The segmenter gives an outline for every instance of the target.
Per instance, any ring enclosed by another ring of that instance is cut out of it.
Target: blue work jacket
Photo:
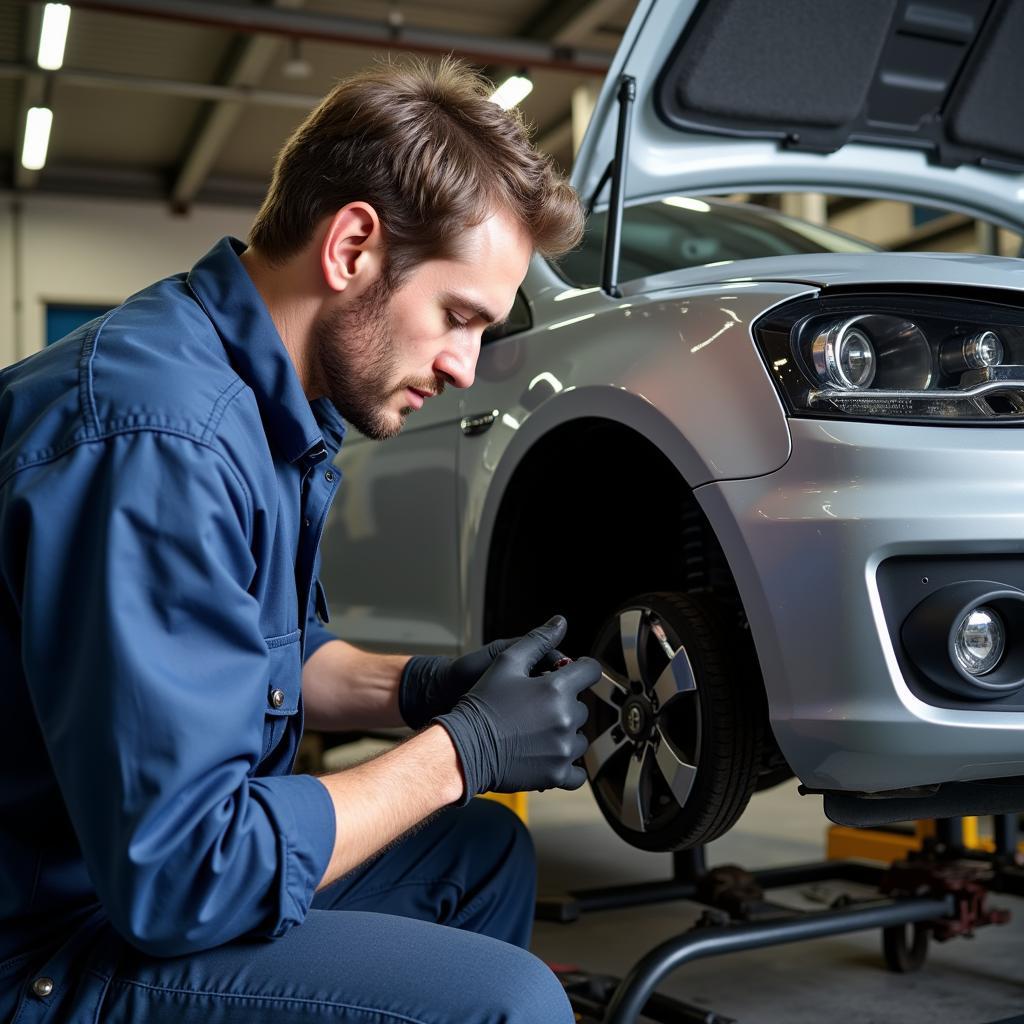
[[[341,473],[332,463],[345,429],[335,407],[325,400],[308,401],[264,303],[238,257],[244,245],[224,238],[189,272],[160,281],[56,344],[0,372],[0,662],[4,697],[0,751],[0,1019],[19,1001],[19,1020],[35,1019],[25,965],[55,981],[50,1004],[70,992],[87,951],[107,932],[152,955],[173,956],[216,946],[241,936],[274,938],[303,920],[334,847],[333,803],[319,780],[290,773],[302,728],[301,675],[304,659],[331,637],[310,611],[327,612],[316,574],[319,540]]]

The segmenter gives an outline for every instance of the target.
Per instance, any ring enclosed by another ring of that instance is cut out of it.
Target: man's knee
[[[490,1004],[493,1012],[499,1014],[494,1020],[517,1024],[573,1024],[574,1015],[561,983],[547,965],[533,955],[523,950],[514,949],[501,982],[495,986]]]
[[[490,854],[493,859],[501,862],[513,871],[519,871],[533,875],[536,865],[536,858],[532,839],[529,832],[518,816],[506,807],[494,801],[477,799],[473,801],[465,808],[467,841],[477,848],[478,855]]]
[[[530,944],[536,888],[536,863],[532,839],[519,818],[506,808],[492,801],[474,800],[463,810],[455,840],[462,845],[460,857],[466,886],[464,901],[457,914],[449,923],[459,927],[491,936],[524,948]]]

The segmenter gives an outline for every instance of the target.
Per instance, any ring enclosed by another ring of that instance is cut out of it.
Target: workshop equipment
[[[922,846],[887,868],[854,861],[823,862],[751,872],[732,866],[707,870],[703,848],[673,853],[673,877],[667,881],[581,891],[538,901],[537,918],[568,923],[589,912],[681,899],[704,904],[705,912],[695,926],[660,944],[637,961],[622,981],[591,975],[580,969],[566,970],[560,975],[581,1022],[600,1024],[639,1024],[640,1016],[664,1024],[724,1024],[729,1018],[655,994],[656,986],[671,972],[693,960],[762,947],[879,928],[883,934],[883,954],[890,969],[906,972],[922,966],[930,942],[971,935],[979,927],[1007,922],[1009,913],[986,905],[990,891],[1024,895],[1024,867],[1017,851],[1016,818],[997,827],[994,852],[966,848],[961,818],[935,821],[933,836],[926,837]],[[836,897],[826,910],[798,911],[771,901],[769,889],[834,881],[868,884],[877,891],[868,898]]]
[[[578,1024],[601,1024],[610,1000],[620,983],[620,979],[605,975],[590,974],[574,966],[549,964],[561,982],[569,997]],[[644,1009],[644,1018],[659,1024],[737,1024],[734,1019],[717,1013],[684,1003],[654,992]]]
[[[522,792],[514,793],[491,793],[481,794],[481,799],[488,799],[501,804],[513,811],[521,820],[524,825],[528,825],[528,804],[527,793]]]
[[[827,831],[826,857],[830,860],[860,858],[888,863],[901,858],[911,851],[922,850],[925,840],[935,837],[936,820],[920,820],[909,823],[886,826],[858,827],[843,825],[831,825]],[[963,846],[970,850],[978,850],[991,853],[1007,847],[1003,836],[1009,832],[1018,829],[1017,816],[1012,814],[993,815],[993,836],[984,835],[980,829],[978,817],[962,817]],[[1018,853],[1024,855],[1024,841],[1017,846]]]

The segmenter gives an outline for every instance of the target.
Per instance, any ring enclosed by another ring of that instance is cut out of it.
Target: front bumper
[[[940,783],[1024,775],[1024,711],[940,706],[916,695],[902,674],[886,622],[877,580],[878,565],[893,556],[935,557],[993,555],[1024,560],[1024,429],[933,427],[793,419],[792,456],[782,469],[761,478],[711,483],[695,491],[729,560],[749,620],[765,680],[773,729],[784,756],[805,785],[813,788],[873,792]]]

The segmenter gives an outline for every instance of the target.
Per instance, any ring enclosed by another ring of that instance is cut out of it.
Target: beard
[[[438,378],[396,380],[398,369],[398,346],[391,325],[389,302],[392,291],[384,280],[379,280],[349,307],[334,310],[319,319],[313,327],[313,354],[324,391],[343,417],[365,436],[373,440],[386,440],[400,433],[411,407],[403,406],[396,412],[389,408],[395,396],[408,388],[440,394],[445,382]]]

